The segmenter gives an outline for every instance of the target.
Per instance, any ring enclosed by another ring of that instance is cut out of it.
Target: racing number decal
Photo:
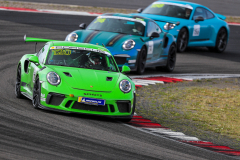
[[[154,45],[153,41],[149,41],[148,44],[148,54],[152,54],[153,52],[153,46],[154,48],[153,43]]]
[[[200,25],[194,25],[193,32],[193,36],[199,36],[200,32]]]

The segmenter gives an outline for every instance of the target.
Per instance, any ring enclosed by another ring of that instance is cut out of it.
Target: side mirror
[[[138,11],[136,12],[140,13],[144,10],[141,8],[140,8],[136,10]]]
[[[125,65],[123,65],[122,68],[122,73],[127,73],[131,71],[129,67]]]
[[[159,34],[157,32],[153,32],[150,37],[151,39],[159,37]]]
[[[195,20],[194,18],[195,22],[201,21],[204,21],[204,18],[200,16],[196,17]]]
[[[79,26],[80,29],[86,29],[86,24],[85,23],[81,23]]]
[[[39,63],[39,60],[37,56],[31,56],[29,59],[29,61],[35,63]]]

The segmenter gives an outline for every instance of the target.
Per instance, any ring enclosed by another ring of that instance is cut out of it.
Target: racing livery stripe
[[[108,42],[106,46],[113,46],[118,40],[124,36],[127,36],[124,34],[120,34],[114,37]]]
[[[84,43],[89,43],[94,36],[99,33],[99,31],[95,31],[91,33],[90,33],[84,41]]]

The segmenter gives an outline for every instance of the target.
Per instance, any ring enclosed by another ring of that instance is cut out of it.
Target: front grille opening
[[[114,105],[109,105],[110,109],[111,112],[115,112],[115,110]]]
[[[54,93],[49,93],[46,100],[46,103],[49,104],[53,105],[58,106],[61,104],[65,97],[65,95]]]
[[[72,109],[76,109],[83,110],[91,111],[104,112],[108,112],[108,106],[105,104],[104,106],[98,105],[99,106],[95,105],[90,105],[82,103],[76,102],[75,102],[72,107]]]
[[[131,111],[131,103],[129,100],[128,102],[124,101],[125,102],[118,101],[117,104],[119,112],[125,113],[123,112],[127,113],[125,112],[130,113]]]
[[[68,108],[69,108],[72,102],[72,100],[70,100],[66,103],[65,107]]]
[[[114,57],[115,60],[117,64],[125,64],[127,62],[127,58],[125,57]]]

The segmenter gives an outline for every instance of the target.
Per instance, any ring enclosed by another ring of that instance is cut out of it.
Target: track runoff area
[[[174,132],[169,128],[165,127],[158,123],[154,123],[150,120],[138,115],[135,113],[132,120],[124,125],[126,125],[137,129],[144,132],[147,132],[153,135],[164,137],[178,141],[179,143],[183,143],[199,147],[216,152],[232,156],[236,156],[240,158],[240,150],[234,150],[227,146],[223,146],[215,144],[211,142],[201,140],[196,137],[188,136],[181,132]],[[240,74],[184,74],[180,74],[176,75],[172,74],[164,75],[154,75],[134,76],[130,76],[135,84],[136,88],[137,88],[149,85],[162,84],[169,83],[173,83],[185,81],[191,81],[195,79],[224,78],[236,77],[240,77]],[[73,15],[92,16],[98,16],[103,13],[86,12],[66,11],[56,10],[34,9],[21,8],[9,7],[1,7],[0,5],[0,10],[12,11],[25,12],[34,12],[39,13],[58,14]],[[240,26],[240,23],[228,22],[229,26],[230,25]]]

